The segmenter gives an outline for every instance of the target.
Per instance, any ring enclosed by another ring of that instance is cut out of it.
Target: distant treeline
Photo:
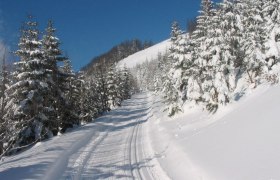
[[[135,40],[128,40],[123,42],[118,45],[114,46],[112,49],[105,53],[92,59],[91,62],[81,69],[81,70],[86,72],[90,74],[92,74],[93,69],[95,64],[100,64],[101,62],[107,64],[112,64],[118,62],[123,59],[137,52],[152,46],[154,42],[150,41],[146,41],[142,42],[142,41],[138,39],[133,39]]]

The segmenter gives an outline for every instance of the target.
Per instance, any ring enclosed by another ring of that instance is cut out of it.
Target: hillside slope
[[[279,153],[280,149],[280,123],[279,118],[280,100],[280,86],[272,86],[268,84],[259,85],[256,89],[251,89],[247,83],[246,79],[242,78],[239,83],[236,92],[242,94],[242,97],[226,106],[219,109],[216,114],[210,114],[199,106],[187,104],[185,106],[184,112],[171,118],[167,117],[167,112],[164,112],[165,106],[158,95],[153,96],[152,100],[152,118],[147,122],[149,123],[147,131],[149,135],[150,143],[160,164],[163,169],[171,179],[190,179],[194,180],[198,179],[211,180],[249,180],[280,179],[280,157]],[[132,67],[145,61],[155,58],[158,52],[165,52],[165,47],[170,46],[170,41],[167,40],[148,49],[137,53],[121,61],[120,65],[125,63],[128,67]],[[273,71],[276,75],[279,70],[277,67]]]
[[[122,66],[126,65],[126,67],[131,68],[132,68],[138,64],[140,64],[146,61],[147,60],[149,61],[154,59],[157,58],[158,54],[160,53],[164,54],[168,50],[171,45],[171,41],[168,39],[148,48],[138,52],[125,58],[118,63],[118,66]]]
[[[158,98],[154,98],[153,120],[150,120],[149,131],[153,148],[156,152],[160,152],[159,161],[161,165],[171,179],[184,179],[188,178],[194,180],[198,179],[211,180],[251,180],[280,179],[280,173],[279,169],[280,165],[280,131],[279,111],[280,107],[280,86],[272,87],[267,85],[258,88],[249,93],[239,101],[226,107],[222,108],[214,115],[209,114],[197,107],[191,109],[186,107],[185,112],[173,118],[167,118],[162,112],[164,106]]]

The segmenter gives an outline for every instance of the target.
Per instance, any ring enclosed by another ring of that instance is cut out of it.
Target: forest
[[[1,156],[15,153],[37,142],[63,133],[69,128],[89,122],[116,107],[121,106],[122,101],[130,98],[132,94],[141,91],[151,91],[162,96],[170,117],[183,110],[183,106],[188,102],[204,106],[209,112],[215,113],[220,106],[224,106],[242,97],[243,90],[247,88],[254,88],[263,83],[279,84],[280,30],[280,6],[278,1],[246,0],[240,1],[225,0],[221,3],[214,3],[209,0],[202,0],[200,14],[187,33],[182,30],[177,22],[173,23],[171,29],[171,46],[165,54],[159,54],[157,58],[138,65],[131,69],[117,66],[118,61],[136,52],[152,46],[151,42],[142,43],[138,40],[127,42],[115,47],[108,53],[96,58],[80,72],[76,73],[72,68],[70,58],[63,54],[60,48],[60,40],[56,37],[53,22],[49,21],[42,35],[34,18],[29,17],[22,27],[17,49],[14,53],[20,59],[13,64],[13,68],[7,68],[4,55],[2,59],[0,98],[0,152]]]
[[[190,28],[192,31],[185,32],[181,30],[178,23],[174,22],[171,29],[171,47],[166,53],[157,55],[159,57],[135,67],[133,71],[138,83],[139,87],[150,90],[162,95],[167,107],[170,117],[183,110],[184,104],[191,102],[197,105],[202,105],[210,112],[215,113],[219,107],[240,99],[244,93],[245,89],[252,88],[256,88],[259,84],[268,83],[275,84],[279,83],[280,33],[280,19],[279,2],[275,1],[249,0],[240,1],[236,0],[234,1],[226,0],[221,3],[214,3],[208,0],[202,0],[200,13],[195,24],[195,28]]]

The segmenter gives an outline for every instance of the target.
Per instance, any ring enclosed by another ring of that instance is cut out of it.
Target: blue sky
[[[137,38],[144,40],[151,40],[156,43],[169,38],[170,30],[170,25],[175,19],[180,23],[182,28],[185,29],[187,20],[196,16],[199,10],[200,0],[0,0],[0,38],[6,42],[12,49],[15,49],[18,39],[20,26],[26,19],[27,14],[32,14],[39,23],[40,28],[44,29],[49,18],[53,20],[57,29],[57,35],[60,39],[62,43],[62,48],[68,55],[71,59],[75,70],[77,70],[89,62],[92,58],[105,52],[115,45],[125,40]]]

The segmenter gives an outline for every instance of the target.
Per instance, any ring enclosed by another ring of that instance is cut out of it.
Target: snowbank
[[[184,113],[173,118],[167,118],[166,113],[162,113],[163,105],[158,98],[153,98],[153,119],[150,120],[149,133],[153,148],[158,155],[158,159],[162,167],[171,179],[190,179],[194,180],[198,179],[233,180],[251,180],[280,179],[280,140],[280,126],[279,115],[280,103],[279,99],[280,95],[280,86],[274,87],[262,86],[248,94],[239,101],[221,109],[215,115],[211,115],[199,108],[192,109],[186,108]]]

